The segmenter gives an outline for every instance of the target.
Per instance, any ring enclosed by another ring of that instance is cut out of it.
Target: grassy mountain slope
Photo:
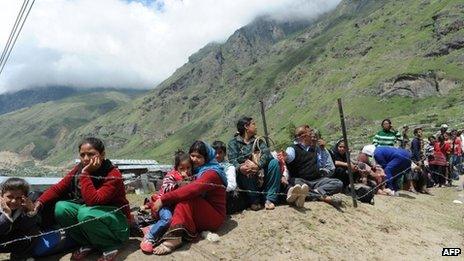
[[[195,54],[169,78],[145,96],[100,117],[71,133],[51,151],[47,160],[52,163],[59,163],[69,159],[80,137],[90,135],[102,137],[108,144],[110,155],[134,158],[154,158],[168,163],[175,148],[185,148],[195,139],[228,141],[235,131],[235,122],[241,115],[249,115],[259,120],[259,100],[265,101],[268,123],[272,138],[279,144],[289,143],[288,126],[308,123],[320,129],[329,140],[340,136],[339,120],[336,99],[342,96],[350,137],[358,142],[368,142],[378,128],[380,120],[386,117],[392,118],[396,127],[405,124],[436,124],[447,122],[454,126],[462,124],[464,68],[464,4],[459,0],[387,1],[345,0],[335,10],[310,24],[301,22],[281,23],[262,18],[238,30],[224,44],[211,43]]]
[[[140,94],[140,91],[135,91],[125,90],[121,91],[109,90],[95,90],[92,92],[86,92],[76,94],[64,99],[37,104],[31,107],[5,114],[0,116],[0,138],[1,150],[7,150],[29,154],[38,159],[43,159],[47,157],[50,150],[58,144],[66,141],[69,135],[78,127],[88,123],[98,117],[130,101],[131,99]]]
[[[51,87],[46,87],[20,90],[15,92],[9,92],[0,94],[0,115],[18,110],[24,108],[30,107],[36,104],[52,101],[60,100],[71,96],[102,91],[115,91],[122,92],[128,95],[135,96],[145,92],[142,90],[120,89],[112,88],[97,88],[79,89],[71,87],[61,86],[49,86]]]

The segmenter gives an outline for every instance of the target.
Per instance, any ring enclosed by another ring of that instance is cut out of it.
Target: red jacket
[[[125,189],[120,171],[116,168],[112,168],[109,173],[108,173],[99,187],[95,187],[89,173],[85,172],[81,173],[79,182],[81,191],[82,198],[87,206],[104,205],[119,207],[126,205],[122,210],[126,216],[130,221],[130,210],[128,201],[126,198]],[[76,165],[61,181],[48,189],[37,200],[43,204],[59,200],[66,199],[67,195],[71,192],[73,177],[79,170],[79,165]]]
[[[226,193],[225,188],[220,177],[215,171],[211,170],[207,170],[201,177],[195,180],[191,183],[175,190],[170,192],[168,192],[161,196],[161,200],[164,205],[174,205],[179,202],[188,200],[193,199],[196,197],[201,197],[205,199],[213,208],[225,218],[226,216]]]
[[[452,146],[454,147],[454,151],[452,153],[457,156],[461,156],[462,154],[462,142],[460,138],[461,137],[456,137],[454,140],[454,144]]]
[[[449,143],[445,143],[442,145],[438,141],[434,143],[434,150],[433,159],[431,160],[429,160],[429,164],[434,165],[442,166],[446,166],[448,163],[446,157],[447,153],[451,150],[450,145]]]

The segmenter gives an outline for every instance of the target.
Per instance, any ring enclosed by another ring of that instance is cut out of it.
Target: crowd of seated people
[[[318,131],[308,125],[297,126],[293,132],[294,139],[284,150],[272,152],[265,140],[257,135],[257,123],[250,117],[243,117],[237,122],[235,135],[226,143],[216,140],[210,145],[204,141],[195,141],[186,152],[180,150],[175,153],[173,170],[165,175],[161,187],[139,211],[147,213],[153,222],[141,229],[144,234],[140,244],[141,251],[148,254],[163,255],[171,253],[186,242],[195,241],[203,231],[217,231],[226,220],[226,216],[246,209],[257,211],[263,209],[271,211],[278,205],[287,204],[292,207],[303,209],[306,201],[320,201],[339,209],[344,205],[337,193],[351,193],[350,173],[356,189],[364,188],[365,195],[357,195],[361,201],[367,193],[372,195],[367,202],[371,202],[374,194],[396,196],[400,190],[430,194],[429,188],[433,186],[447,186],[462,173],[462,132],[455,130],[448,131],[448,126],[442,125],[440,131],[425,141],[423,128],[413,129],[414,138],[409,140],[407,127],[400,133],[393,128],[390,119],[382,120],[382,130],[375,135],[372,143],[365,146],[357,153],[349,152],[344,139],[337,140],[330,150]],[[121,173],[106,157],[105,147],[102,140],[95,138],[86,138],[78,146],[80,161],[61,181],[33,199],[29,197],[29,185],[21,178],[10,178],[1,185],[0,237],[3,242],[20,237],[36,235],[54,228],[72,227],[66,230],[66,246],[56,250],[53,245],[43,243],[43,238],[39,237],[0,246],[0,252],[11,252],[11,259],[18,259],[55,253],[59,251],[72,251],[72,260],[82,260],[95,250],[101,254],[100,261],[115,260],[121,247],[128,241],[131,226],[135,221],[130,212]]]

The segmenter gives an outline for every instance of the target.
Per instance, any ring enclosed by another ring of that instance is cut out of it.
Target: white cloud
[[[250,22],[258,15],[270,14],[281,19],[296,18],[313,18],[336,6],[341,0],[159,0],[151,4],[146,4],[147,0],[134,1],[112,0],[37,0],[32,10],[5,69],[0,78],[0,93],[8,90],[51,85],[69,85],[79,87],[114,87],[147,88],[152,87],[166,78],[185,62],[190,55],[211,41],[223,41],[236,30]],[[0,48],[4,46],[19,9],[22,1],[0,1]]]

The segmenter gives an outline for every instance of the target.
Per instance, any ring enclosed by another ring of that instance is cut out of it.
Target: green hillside
[[[172,152],[178,148],[186,148],[193,140],[200,139],[211,141],[215,139],[229,140],[235,131],[235,121],[243,115],[250,115],[259,120],[259,100],[265,101],[268,123],[272,138],[278,145],[288,143],[288,126],[307,123],[320,129],[329,141],[340,136],[339,120],[336,98],[343,97],[349,135],[359,145],[363,142],[368,142],[379,127],[380,120],[389,116],[397,127],[403,124],[423,125],[429,128],[446,121],[454,127],[463,127],[464,94],[464,2],[456,0],[389,1],[345,0],[334,11],[313,22],[292,22],[280,23],[263,17],[238,30],[224,43],[211,43],[195,54],[169,78],[146,95],[85,124],[61,140],[47,158],[48,163],[58,164],[69,159],[80,137],[94,135],[103,138],[109,145],[111,156],[135,158],[152,158],[170,163]],[[25,145],[23,141],[16,149]]]
[[[32,155],[35,159],[44,159],[49,156],[49,152],[59,143],[67,142],[67,140],[73,131],[78,127],[86,124],[112,110],[128,102],[135,96],[139,95],[140,91],[101,91],[86,92],[63,99],[39,104],[0,116],[0,138],[1,150],[8,150]]]

